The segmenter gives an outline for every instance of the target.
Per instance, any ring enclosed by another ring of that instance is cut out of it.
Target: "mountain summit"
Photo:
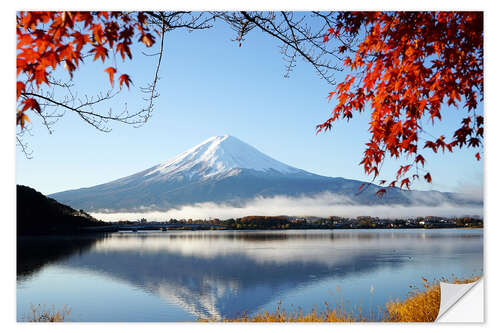
[[[221,178],[234,175],[244,169],[265,172],[277,172],[284,175],[302,173],[305,171],[286,165],[262,153],[253,147],[234,137],[229,135],[211,137],[198,145],[151,169],[143,176],[152,180],[181,179],[185,178],[192,179],[198,179]]]
[[[364,182],[337,177],[325,177],[286,165],[268,156],[231,135],[211,137],[198,145],[164,162],[141,172],[100,185],[52,194],[50,197],[73,207],[93,212],[164,210],[205,202],[222,203],[241,206],[248,200],[258,197],[271,197],[279,195],[290,196],[312,196],[326,192],[339,196],[347,204],[380,205],[401,204],[438,205],[445,201],[463,204],[472,203],[453,193],[406,191],[394,188],[387,188],[387,193],[380,199],[375,194],[381,187],[371,184],[360,193],[359,188]],[[483,202],[471,202],[476,205]]]

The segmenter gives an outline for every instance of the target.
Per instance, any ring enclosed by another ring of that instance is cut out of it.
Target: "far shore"
[[[99,221],[88,226],[82,225],[72,228],[46,228],[30,230],[25,230],[17,236],[44,235],[75,235],[89,233],[136,232],[141,231],[157,231],[162,232],[179,230],[190,231],[212,231],[221,230],[260,231],[293,230],[390,230],[401,229],[405,230],[426,229],[483,229],[483,220],[475,217],[452,218],[432,217],[409,219],[382,219],[367,216],[355,218],[344,218],[340,217],[318,218],[313,217],[305,218],[296,218],[284,216],[248,216],[242,218],[223,220],[216,219],[206,220],[171,220],[162,222],[142,220],[136,221],[129,221],[107,222]]]
[[[225,225],[195,224],[188,223],[183,224],[157,223],[159,222],[141,223],[129,222],[123,223],[113,222],[108,226],[95,226],[82,228],[81,231],[88,232],[111,232],[128,231],[132,232],[143,231],[198,231],[237,230],[257,231],[296,230],[392,230],[396,229],[409,230],[449,229],[483,229],[482,225],[465,226],[434,224],[406,226],[408,225],[397,225],[395,226],[385,225],[365,226],[361,225],[357,226],[343,225],[336,226],[310,225],[292,225],[286,224],[282,225],[265,227],[261,226],[255,226],[235,225],[237,226]]]

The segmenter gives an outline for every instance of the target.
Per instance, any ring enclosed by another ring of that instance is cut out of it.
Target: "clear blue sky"
[[[160,94],[152,118],[141,128],[111,122],[112,133],[100,133],[69,112],[53,126],[54,134],[49,134],[39,121],[33,120],[32,136],[28,140],[34,152],[32,159],[27,160],[19,149],[16,153],[16,183],[33,187],[45,194],[103,183],[140,171],[162,162],[214,135],[231,134],[278,160],[305,170],[327,176],[337,176],[361,180],[369,180],[359,165],[368,135],[369,113],[358,115],[349,123],[339,122],[333,131],[316,135],[315,126],[328,118],[333,105],[325,98],[333,88],[320,79],[309,64],[299,60],[290,78],[283,78],[285,64],[279,51],[279,43],[257,31],[250,33],[241,47],[230,39],[235,35],[228,27],[219,24],[216,29],[194,32],[173,32],[166,37],[166,54],[160,72]],[[483,162],[477,162],[473,156],[476,151],[463,150],[452,154],[434,154],[426,151],[427,165],[435,181],[429,185],[423,181],[414,185],[414,189],[431,189],[449,191],[482,184]],[[139,107],[143,101],[138,88],[152,78],[155,60],[136,53],[134,59],[124,64],[118,62],[119,70],[130,74],[136,86],[129,91],[116,97],[111,105],[118,109],[126,102],[130,110]],[[86,62],[75,75],[76,85],[81,95],[107,89],[110,83],[103,71],[109,64]],[[426,128],[429,132],[450,138],[464,114],[461,110],[447,109],[441,113],[447,122]],[[395,170],[402,162],[386,162],[381,177],[392,179]],[[101,108],[108,108],[111,104],[102,104]],[[342,78],[345,73],[339,73],[338,78]]]

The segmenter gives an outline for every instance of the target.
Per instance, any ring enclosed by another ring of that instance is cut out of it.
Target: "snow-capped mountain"
[[[287,165],[271,158],[251,146],[232,136],[225,135],[212,137],[208,139],[200,144],[153,168],[144,175],[150,181],[162,181],[170,179],[175,180],[189,179],[204,180],[215,178],[219,179],[235,175],[244,169],[248,169],[261,172],[276,172],[287,175],[303,173],[304,171]]]
[[[132,211],[159,210],[205,202],[224,203],[242,205],[247,200],[257,197],[270,197],[278,195],[295,196],[310,196],[325,192],[342,196],[347,202],[366,205],[377,204],[412,204],[419,203],[435,205],[443,201],[471,203],[452,193],[408,191],[389,188],[383,198],[376,197],[375,193],[380,187],[372,184],[359,194],[359,189],[363,182],[337,177],[327,177],[314,174],[282,163],[268,156],[231,135],[213,137],[163,163],[130,176],[118,179],[101,185],[56,193],[49,196],[74,208],[95,212],[102,211]],[[473,202],[473,204],[482,204],[482,202]]]

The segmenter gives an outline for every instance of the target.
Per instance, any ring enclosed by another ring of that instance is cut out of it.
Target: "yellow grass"
[[[411,292],[409,297],[405,301],[401,302],[397,300],[391,300],[386,304],[387,314],[387,321],[398,322],[434,322],[439,312],[440,304],[440,292],[439,281],[430,284],[425,278],[424,281],[424,290],[422,291],[415,289]],[[476,281],[481,277],[475,277],[467,279],[460,279],[454,278],[451,282],[456,284],[469,283]]]
[[[413,287],[408,298],[401,302],[398,300],[391,300],[385,304],[386,309],[379,317],[384,322],[434,322],[439,312],[440,302],[440,292],[439,281],[435,281],[431,284],[424,278],[424,290],[419,290]],[[320,312],[313,310],[308,313],[294,310],[288,313],[281,309],[280,303],[275,312],[264,312],[249,316],[244,315],[231,319],[224,319],[225,322],[366,322],[375,321],[375,316],[366,317],[362,315],[361,308],[348,311],[343,302],[332,309],[327,303],[327,310]],[[466,279],[461,279],[453,278],[452,283],[470,283],[478,280],[481,277],[473,277]],[[443,279],[441,281],[451,283],[448,281]]]
[[[350,312],[346,310],[344,304],[338,305],[333,310],[327,302],[326,304],[326,310],[322,312],[319,312],[314,309],[309,313],[304,313],[300,310],[294,310],[288,313],[285,310],[281,309],[281,302],[274,312],[262,312],[251,316],[243,315],[233,319],[224,319],[223,322],[347,322],[364,321],[363,317],[353,315],[354,311]]]
[[[71,310],[65,306],[60,310],[56,311],[53,305],[51,309],[47,309],[44,305],[43,308],[39,303],[37,307],[32,304],[30,305],[31,311],[27,317],[24,321],[33,322],[62,322],[69,321],[69,317]]]

